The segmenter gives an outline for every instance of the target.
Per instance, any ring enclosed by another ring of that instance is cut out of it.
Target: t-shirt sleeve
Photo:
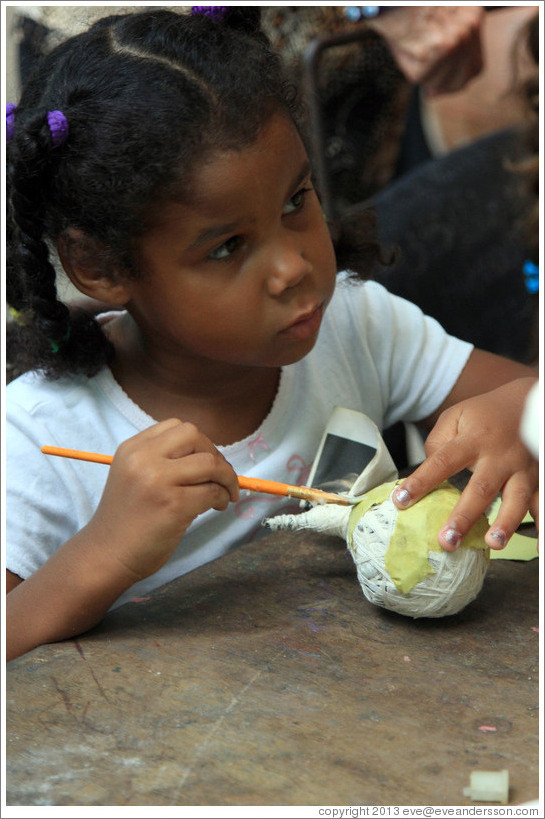
[[[384,424],[385,428],[398,421],[418,422],[435,412],[452,390],[468,360],[473,348],[472,344],[449,335],[436,320],[424,314],[419,307],[404,299],[389,293],[383,286],[375,282],[366,282],[357,300],[352,299],[361,316],[359,324],[374,362],[382,396]]]
[[[73,463],[65,463],[66,459],[47,457],[39,450],[42,444],[51,442],[51,435],[46,427],[35,419],[30,412],[9,401],[6,410],[6,568],[24,579],[29,577],[67,540],[85,524],[93,512],[83,494],[78,491],[78,476]]]

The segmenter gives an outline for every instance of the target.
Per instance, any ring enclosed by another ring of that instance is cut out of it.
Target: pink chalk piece
[[[497,727],[488,725],[482,725],[480,726],[479,726],[478,730],[484,733],[491,732],[495,732],[497,731]]]
[[[531,630],[537,633],[539,633],[539,627],[537,626],[533,626],[532,625]]]
[[[150,600],[150,597],[148,596],[145,596],[141,597],[135,597],[131,599],[131,602],[140,603]]]
[[[406,662],[411,662],[411,658],[407,655],[406,654],[403,658],[403,661]]]

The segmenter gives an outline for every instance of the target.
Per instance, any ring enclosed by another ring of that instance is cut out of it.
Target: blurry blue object
[[[535,294],[539,292],[539,267],[530,260],[525,260],[523,267],[523,271],[525,279],[526,291],[531,294]]]
[[[357,22],[363,19],[372,19],[396,7],[388,6],[346,6],[344,12],[346,17],[353,22]]]

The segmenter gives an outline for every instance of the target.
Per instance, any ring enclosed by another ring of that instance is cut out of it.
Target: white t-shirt
[[[325,315],[317,344],[303,360],[283,368],[275,403],[258,429],[244,440],[219,448],[238,474],[296,484],[304,484],[332,409],[336,406],[363,411],[381,430],[398,421],[419,421],[434,412],[451,391],[473,349],[471,345],[447,335],[435,320],[425,317],[416,306],[389,293],[375,282],[353,284],[340,281]],[[49,382],[38,373],[27,373],[8,385],[6,392],[6,490],[7,568],[24,579],[42,565],[54,551],[89,521],[100,499],[108,472],[108,466],[43,455],[39,448],[45,444],[112,454],[120,443],[156,422],[125,394],[106,367],[92,378],[72,377]],[[158,572],[134,585],[117,600],[116,606],[176,578],[252,539],[262,530],[261,521],[295,502],[266,495],[242,493],[239,501],[224,512],[209,511],[195,520],[166,564]]]

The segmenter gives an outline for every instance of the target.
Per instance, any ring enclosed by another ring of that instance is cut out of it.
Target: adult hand
[[[459,91],[483,69],[483,58],[481,40],[481,25],[485,12],[481,6],[408,6],[397,7],[390,12],[370,21],[368,25],[384,37],[398,66],[410,82],[421,85],[430,96]]]
[[[456,549],[473,524],[501,492],[501,507],[496,519],[486,534],[487,545],[497,550],[504,547],[529,510],[538,526],[538,464],[520,439],[520,421],[528,391],[535,382],[534,378],[523,378],[506,384],[487,393],[461,401],[443,412],[426,440],[425,447],[427,458],[399,487],[394,501],[400,509],[413,504],[444,480],[465,468],[469,468],[473,473],[459,500],[438,536],[439,543],[446,551]]]

